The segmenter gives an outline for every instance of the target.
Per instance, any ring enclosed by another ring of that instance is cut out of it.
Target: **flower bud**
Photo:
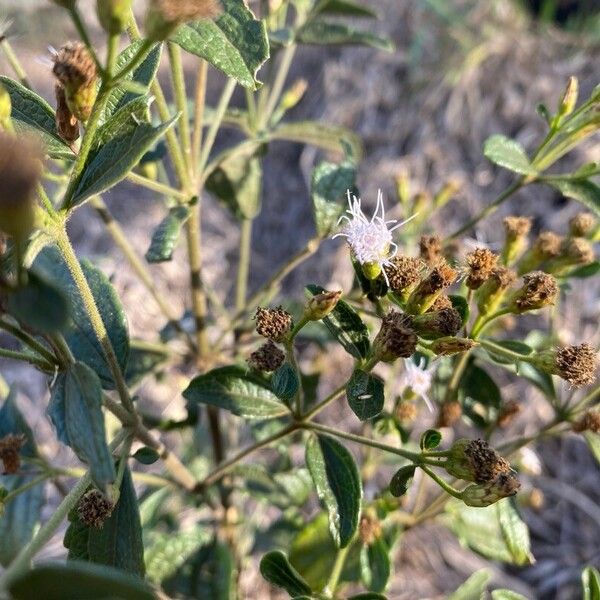
[[[555,278],[551,275],[540,271],[535,271],[523,277],[524,285],[512,295],[508,305],[509,311],[516,314],[521,314],[528,311],[535,310],[554,304],[559,293],[559,288]]]
[[[250,367],[256,370],[266,372],[272,372],[277,370],[283,363],[285,359],[285,353],[281,350],[270,340],[262,345],[250,355],[247,361]]]
[[[374,510],[366,510],[364,514],[361,517],[359,528],[359,536],[362,543],[367,546],[371,544],[382,536],[382,529],[381,524]]]
[[[578,79],[572,75],[568,81],[565,91],[558,107],[558,114],[562,117],[567,116],[572,113],[577,102],[579,89]]]
[[[446,356],[464,352],[471,350],[471,349],[479,344],[475,341],[468,338],[446,337],[444,338],[440,338],[432,342],[429,347],[432,352],[439,356]]]
[[[569,234],[573,237],[586,237],[592,233],[596,227],[596,219],[591,213],[579,213],[569,220]]]
[[[76,118],[85,122],[90,117],[97,93],[97,76],[96,65],[85,45],[80,42],[67,42],[57,53],[54,59],[53,73],[64,87],[66,100],[69,108]]]
[[[304,317],[311,321],[317,321],[326,317],[336,306],[342,294],[342,291],[328,291],[317,294],[309,299],[304,310]]]
[[[505,218],[503,222],[505,230],[505,242],[502,254],[502,260],[503,264],[509,266],[522,254],[527,242],[527,237],[531,228],[531,218],[510,216]]]
[[[308,88],[308,84],[307,80],[301,78],[296,80],[290,88],[283,93],[279,106],[280,110],[286,111],[291,109],[300,102]]]
[[[497,425],[501,428],[506,428],[513,422],[516,417],[522,410],[521,406],[516,400],[512,399],[505,402],[502,406],[497,417]]]
[[[55,117],[57,131],[60,137],[70,145],[78,139],[80,134],[79,127],[79,123],[77,119],[72,113],[67,104],[64,88],[58,81],[55,86],[55,93],[57,105]]]
[[[370,281],[374,281],[381,275],[382,271],[382,266],[377,262],[367,262],[361,264],[361,269],[364,276]]]
[[[449,201],[454,197],[461,187],[461,183],[457,178],[452,178],[446,182],[439,192],[434,196],[433,202],[436,209],[439,209],[445,205]]]
[[[445,467],[447,472],[454,477],[467,481],[473,481],[478,483],[493,481],[499,474],[509,472],[510,464],[483,440],[471,440],[463,438],[456,441],[450,449]]]
[[[593,383],[596,378],[596,372],[598,361],[597,353],[595,349],[586,342],[578,346],[568,346],[556,349],[550,349],[538,353],[531,358],[531,362],[547,373],[558,375],[576,387],[587,385]]]
[[[452,302],[448,295],[442,294],[437,297],[435,301],[432,305],[427,312],[432,312],[450,308],[454,308]]]
[[[457,272],[447,264],[445,260],[441,260],[436,266],[431,269],[429,273],[418,285],[409,297],[406,308],[407,312],[414,314],[421,314],[427,311],[431,307],[442,292],[455,282],[457,276]]]
[[[423,235],[420,239],[419,246],[421,259],[430,266],[437,264],[443,257],[442,252],[442,246],[440,238],[435,235]]]
[[[114,509],[114,503],[101,492],[96,489],[91,489],[85,494],[81,498],[77,506],[77,514],[81,522],[89,527],[93,527],[98,529],[102,527],[104,523],[111,515]]]
[[[11,116],[12,109],[12,105],[10,96],[8,92],[4,86],[0,84],[0,128],[6,129]]]
[[[0,461],[2,461],[5,475],[18,473],[21,465],[20,454],[20,450],[26,442],[26,437],[22,434],[9,434],[0,439]]]
[[[414,331],[421,337],[427,339],[434,339],[442,337],[451,337],[457,334],[462,325],[462,318],[456,309],[452,308],[445,308],[437,311],[428,312],[414,317],[412,322]]]
[[[393,310],[383,317],[381,327],[373,343],[373,355],[379,360],[386,362],[391,362],[400,357],[407,358],[411,356],[416,350],[418,338],[412,327],[410,315],[409,316]]]
[[[400,255],[395,255],[384,268],[388,281],[390,290],[398,294],[404,301],[414,289],[420,280],[421,262],[419,259]]]
[[[492,313],[497,310],[508,290],[516,280],[516,274],[510,269],[501,266],[495,268],[482,286],[476,291],[476,297],[479,313],[483,315]]]
[[[476,507],[486,507],[504,498],[515,495],[521,486],[516,476],[510,472],[502,472],[493,480],[485,483],[469,485],[461,492],[461,498],[467,506]]]
[[[600,412],[596,410],[587,410],[584,414],[579,420],[574,423],[572,428],[574,432],[582,433],[580,432],[590,431],[596,433],[600,433]]]
[[[113,35],[121,33],[125,28],[128,22],[130,15],[132,0],[97,0],[96,5],[98,18],[100,23],[106,32]]]
[[[474,290],[480,288],[483,284],[491,275],[495,267],[499,257],[487,248],[477,248],[466,256],[467,272],[466,284],[468,288]]]
[[[275,342],[283,342],[292,329],[293,322],[291,314],[285,311],[281,306],[275,309],[267,309],[259,307],[256,312],[255,316],[256,324],[256,331],[262,336]]]
[[[519,275],[529,272],[539,267],[542,263],[559,255],[561,251],[561,246],[563,242],[563,238],[551,231],[546,231],[539,234],[532,246],[524,255],[520,260],[518,270]]]
[[[26,238],[33,228],[35,216],[35,191],[41,175],[41,152],[38,146],[28,139],[19,139],[1,131],[0,133],[0,230],[10,236],[21,239]]]
[[[440,406],[437,420],[436,427],[451,427],[462,417],[462,405],[457,401],[448,401],[450,402],[445,402]]]
[[[186,22],[216,17],[220,12],[220,6],[218,0],[150,0],[145,20],[146,36],[152,41],[164,41],[176,30],[178,26]]]
[[[582,237],[568,237],[561,245],[560,254],[554,259],[548,263],[547,270],[552,273],[561,274],[575,266],[583,266],[592,263],[595,257],[593,246],[589,241]]]

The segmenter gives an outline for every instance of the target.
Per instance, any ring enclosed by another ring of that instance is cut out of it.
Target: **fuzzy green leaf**
[[[318,19],[310,21],[299,30],[297,34],[297,39],[300,43],[315,45],[355,45],[366,46],[381,50],[390,51],[394,51],[394,45],[389,38],[372,33],[368,31],[359,30],[349,25],[335,22],[330,22]]]
[[[129,386],[133,386],[143,379],[147,375],[158,370],[158,367],[167,361],[170,355],[168,349],[136,339],[130,341],[130,350],[126,370],[124,374],[126,381]]]
[[[389,487],[390,493],[395,497],[401,497],[407,492],[412,482],[416,468],[416,465],[409,465],[400,468],[391,479]]]
[[[293,568],[285,554],[280,551],[271,551],[264,555],[260,562],[260,571],[263,577],[273,585],[284,589],[293,597],[304,595],[310,595],[312,591],[310,587],[298,572]]]
[[[433,429],[428,429],[421,435],[420,442],[420,446],[421,450],[431,450],[437,447],[441,443],[442,437],[441,433],[437,430]]]
[[[587,567],[582,571],[583,600],[600,600],[600,573],[593,567]]]
[[[487,569],[481,569],[472,575],[453,593],[449,596],[447,600],[484,600],[486,596],[486,589],[490,574]]]
[[[375,417],[380,414],[383,409],[384,403],[384,385],[381,378],[356,368],[346,386],[346,394],[350,408],[362,422]]]
[[[591,210],[598,216],[600,216],[600,186],[589,180],[576,181],[568,180],[552,180],[551,185],[561,192],[565,196],[579,202]]]
[[[520,174],[536,176],[539,173],[531,163],[525,151],[519,143],[502,135],[494,135],[486,140],[483,151],[486,158],[495,164]]]
[[[286,403],[293,399],[298,391],[300,384],[297,374],[293,367],[286,361],[273,375],[271,383],[273,392]]]
[[[186,24],[178,29],[172,40],[185,50],[204,59],[246,88],[257,89],[263,84],[256,78],[257,71],[269,57],[269,44],[265,22],[256,19],[243,0],[221,0],[225,11],[216,20],[204,20]]]
[[[492,591],[491,596],[493,600],[528,600],[527,597],[510,590],[504,589],[499,589]]]
[[[391,563],[389,555],[389,549],[384,539],[380,536],[370,544],[362,548],[361,555],[361,579],[365,586],[369,591],[378,593],[384,591],[387,585],[391,572]]]
[[[328,512],[329,518],[330,532],[337,546],[342,548],[348,545],[352,539],[357,529],[360,517],[362,497],[362,485],[356,464],[353,457],[345,447],[332,437],[319,434],[311,436],[307,441],[306,450],[306,462],[316,487],[318,495]]]
[[[377,18],[377,13],[371,9],[354,0],[320,0],[316,5],[312,12],[315,14],[326,14],[357,17]]]
[[[513,563],[519,565],[524,565],[533,564],[535,561],[530,549],[530,541],[528,528],[521,518],[515,507],[514,501],[510,499],[504,499],[494,504],[502,535],[508,549],[513,559]]]
[[[182,227],[188,219],[190,214],[189,208],[185,206],[175,206],[169,210],[167,215],[159,224],[152,234],[152,238],[150,246],[145,255],[146,260],[150,263],[157,263],[170,261],[179,239]]]
[[[197,402],[225,409],[238,416],[250,419],[270,419],[289,414],[289,408],[270,390],[267,382],[259,377],[249,373],[243,368],[232,366],[215,369],[193,379],[183,394],[184,398],[193,402]]]

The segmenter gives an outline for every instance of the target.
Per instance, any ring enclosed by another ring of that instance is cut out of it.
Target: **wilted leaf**
[[[396,497],[401,497],[408,491],[413,479],[416,467],[415,465],[409,465],[400,468],[391,479],[389,487],[391,494]]]

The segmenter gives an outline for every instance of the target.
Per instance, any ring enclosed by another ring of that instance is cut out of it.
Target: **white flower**
[[[433,404],[427,393],[431,386],[434,373],[433,369],[428,369],[424,368],[424,360],[423,358],[417,366],[411,359],[406,359],[404,362],[405,369],[401,376],[400,385],[404,388],[410,388],[416,395],[421,397],[425,402],[430,411],[433,412]]]
[[[332,237],[344,236],[347,241],[356,260],[362,265],[377,265],[381,268],[390,264],[390,260],[397,253],[397,246],[392,240],[392,231],[406,223],[409,219],[400,223],[395,220],[385,220],[385,215],[382,192],[378,192],[377,206],[373,215],[370,220],[366,217],[361,208],[361,199],[351,194],[349,189],[347,193],[349,207],[346,212],[351,216],[344,215],[339,219],[338,224],[345,220],[346,222],[341,231]],[[394,226],[388,228],[389,224]]]

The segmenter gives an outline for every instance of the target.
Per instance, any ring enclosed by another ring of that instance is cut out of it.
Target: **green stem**
[[[45,360],[36,357],[32,355],[16,351],[0,348],[0,357],[25,362],[35,366],[45,372],[54,372],[54,365],[46,362]]]
[[[119,47],[119,34],[110,34],[108,40],[108,44],[106,66],[106,75],[109,80],[113,77],[116,60],[118,55]]]
[[[521,362],[531,362],[530,357],[510,350],[502,346],[488,340],[480,339],[479,343],[482,347],[493,351],[494,353],[504,357],[510,360],[515,360]]]
[[[334,597],[345,564],[350,550],[353,544],[352,540],[345,547],[338,550],[333,568],[329,578],[324,592],[330,594]]]
[[[145,177],[131,171],[127,176],[128,180],[136,184],[156,192],[164,196],[176,198],[180,200],[189,200],[189,195],[163,183]]]
[[[25,71],[7,39],[5,37],[0,44],[0,46],[3,51],[10,66],[21,83],[27,88],[31,89],[31,85],[28,79]]]
[[[461,497],[461,493],[450,485],[444,479],[440,477],[433,471],[424,465],[420,465],[420,468],[443,489],[449,494],[454,497],[460,499]]]
[[[295,54],[297,49],[296,44],[291,44],[285,48],[280,60],[277,73],[274,80],[272,89],[265,107],[261,124],[262,127],[266,126],[277,105],[282,93],[285,82]]]
[[[2,500],[3,507],[5,506],[12,500],[24,492],[46,481],[51,475],[47,473],[43,473],[45,474],[40,475],[8,493]]]
[[[195,104],[194,125],[192,137],[192,166],[196,169],[199,164],[202,140],[203,126],[206,97],[206,89],[208,70],[208,64],[206,60],[201,59],[199,64],[195,92]],[[196,180],[200,174],[196,171]]]
[[[146,58],[154,47],[155,43],[145,38],[136,53],[120,71],[114,76],[113,80],[114,82],[121,81],[129,74],[133,72]],[[109,73],[112,73],[112,69],[110,69]]]
[[[28,346],[46,360],[51,365],[57,364],[57,359],[54,354],[33,337],[18,327],[5,320],[4,318],[0,318],[0,329],[2,329],[21,341]]]
[[[91,41],[86,27],[76,6],[68,9],[74,25],[81,39],[86,46],[91,56],[95,63],[99,73],[103,74],[103,67],[96,53],[93,45]]]
[[[235,305],[236,311],[242,310],[245,305],[246,301],[248,281],[251,256],[251,245],[253,220],[244,218],[241,224],[239,248],[239,257],[236,287]]]
[[[340,397],[345,393],[345,385],[342,385],[333,392],[326,397],[326,398],[316,405],[303,416],[303,420],[309,420],[318,414],[328,406],[332,402],[336,400]]]

